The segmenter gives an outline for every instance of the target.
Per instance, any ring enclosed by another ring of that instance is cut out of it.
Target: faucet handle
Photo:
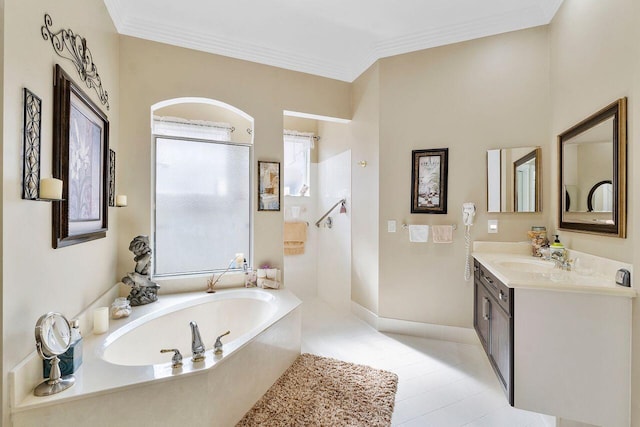
[[[221,338],[225,336],[230,334],[230,331],[227,331],[221,335],[217,337],[214,346],[214,354],[221,354],[223,351],[223,345],[221,341]]]
[[[161,349],[160,351],[161,353],[174,352],[174,354],[172,358],[172,368],[177,368],[182,367],[183,363],[182,362],[182,356],[179,350],[177,349]]]

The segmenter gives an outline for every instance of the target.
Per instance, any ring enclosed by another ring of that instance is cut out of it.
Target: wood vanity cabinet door
[[[490,356],[493,360],[498,377],[504,388],[510,403],[513,405],[513,398],[511,382],[512,368],[512,337],[511,339],[512,329],[511,318],[503,309],[496,304],[493,307],[491,314],[491,327]]]
[[[492,300],[484,286],[476,280],[474,286],[475,301],[474,306],[474,327],[487,354],[490,354],[490,328]]]

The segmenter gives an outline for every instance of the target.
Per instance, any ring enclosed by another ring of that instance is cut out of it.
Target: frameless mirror
[[[541,212],[541,206],[540,200],[541,152],[541,147],[528,146],[530,147],[503,148],[488,150],[487,155],[487,192],[488,212]]]
[[[34,390],[35,396],[48,396],[62,391],[70,387],[74,384],[75,380],[72,375],[61,377],[58,356],[66,352],[69,348],[71,341],[71,330],[69,322],[62,314],[50,312],[40,317],[36,323],[35,332],[36,348],[41,357],[46,360],[50,360],[51,365],[50,378],[37,386]]]
[[[559,222],[560,229],[626,237],[626,98],[621,98],[558,136],[559,162]]]

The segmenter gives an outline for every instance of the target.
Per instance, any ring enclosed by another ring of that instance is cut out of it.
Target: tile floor
[[[350,313],[336,311],[318,298],[303,302],[302,351],[393,371],[399,376],[399,382],[392,422],[393,426],[447,427],[452,426],[483,427],[549,427],[555,424],[554,418],[512,408],[508,403],[489,363],[480,346],[401,335],[380,333]]]

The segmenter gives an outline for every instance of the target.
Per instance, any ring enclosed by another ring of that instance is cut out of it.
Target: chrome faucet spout
[[[192,361],[195,362],[203,361],[205,358],[205,348],[202,341],[197,323],[191,320],[190,324],[192,337]]]

